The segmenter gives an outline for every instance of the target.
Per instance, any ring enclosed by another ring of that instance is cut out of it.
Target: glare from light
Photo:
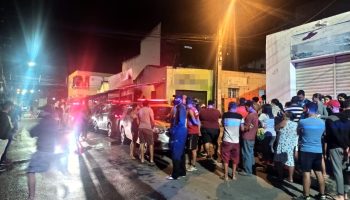
[[[33,15],[28,18],[29,17],[24,17],[20,8],[17,3],[15,4],[19,20],[23,34],[26,47],[28,56],[30,60],[35,60],[38,56],[41,50],[45,38],[48,20],[47,13],[45,13],[44,4],[38,4],[37,7],[38,9],[33,12]]]
[[[33,88],[32,90],[31,88],[30,93],[33,94],[34,92]]]
[[[26,88],[25,90],[24,88],[21,93],[23,95],[25,95],[27,92]]]
[[[54,97],[51,99],[54,101],[57,99]]]
[[[29,67],[33,67],[37,65],[36,64],[34,61],[30,61],[27,63]]]

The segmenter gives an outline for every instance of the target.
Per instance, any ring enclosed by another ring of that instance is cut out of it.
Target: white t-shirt
[[[276,136],[275,126],[274,119],[274,118],[271,119],[267,114],[263,113],[259,116],[259,120],[262,124],[265,130],[265,134],[266,132],[270,132],[271,134],[271,136]]]

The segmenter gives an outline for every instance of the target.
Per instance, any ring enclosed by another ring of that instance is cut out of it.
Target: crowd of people
[[[314,94],[311,100],[305,99],[305,91],[301,90],[283,106],[278,99],[272,99],[268,104],[264,98],[254,97],[251,101],[241,97],[237,102],[229,102],[226,112],[222,113],[216,108],[214,102],[209,100],[206,106],[200,106],[192,98],[181,95],[174,96],[173,107],[169,117],[171,123],[169,143],[173,169],[167,180],[176,180],[197,169],[197,157],[204,156],[214,165],[221,161],[224,171],[221,178],[226,181],[231,180],[237,180],[237,170],[240,175],[249,176],[254,174],[256,158],[265,166],[269,166],[275,168],[280,181],[294,182],[295,167],[302,171],[303,193],[300,199],[310,199],[311,172],[315,172],[319,185],[319,199],[326,199],[325,192],[325,179],[331,175],[335,178],[337,195],[335,198],[340,200],[348,198],[350,166],[349,157],[350,135],[350,98],[345,94],[339,94],[335,100],[329,95]],[[28,174],[28,183],[30,194],[29,199],[33,199],[35,194],[35,173],[43,172],[48,170],[48,166],[41,164],[51,162],[56,150],[59,131],[63,123],[57,110],[51,104],[42,109],[44,114],[37,126],[30,130],[30,136],[38,138],[37,145],[37,151],[33,156],[27,170]],[[149,165],[154,166],[154,114],[148,101],[144,101],[141,107],[135,103],[129,111],[129,115],[132,119],[131,129],[133,137],[130,147],[130,159],[136,159],[136,140],[140,141],[140,152],[138,156],[142,164],[146,162],[145,151],[146,144],[149,151]],[[8,148],[18,127],[17,123],[19,118],[14,111],[12,102],[8,101],[2,105],[0,139],[7,142],[1,158],[0,169],[2,170],[9,161],[6,157]],[[86,138],[86,113],[82,111],[82,117],[77,117],[73,127],[78,127],[77,142],[81,136]],[[231,163],[233,172],[229,173],[230,165]]]
[[[343,93],[338,95],[337,99],[317,93],[312,96],[312,100],[305,99],[305,93],[302,89],[283,106],[278,99],[272,99],[270,103],[266,103],[265,99],[261,100],[256,97],[251,100],[240,98],[238,102],[229,102],[228,111],[222,114],[216,109],[213,101],[208,101],[206,108],[197,107],[192,99],[181,96],[175,96],[173,110],[171,114],[170,143],[173,171],[166,179],[175,180],[185,176],[187,172],[196,171],[197,154],[203,155],[214,164],[221,161],[225,172],[221,178],[227,182],[230,178],[237,181],[237,167],[241,168],[239,174],[250,177],[254,172],[255,166],[256,154],[264,166],[272,166],[278,173],[278,180],[292,182],[296,166],[302,173],[303,185],[303,194],[299,199],[310,199],[311,172],[315,172],[319,185],[319,199],[326,199],[325,192],[325,179],[332,175],[336,182],[337,186],[336,190],[337,194],[336,199],[347,199],[348,185],[350,169],[349,159],[350,133],[350,98]],[[141,138],[147,135],[152,136],[151,132],[147,134],[139,130],[141,144],[149,142]],[[140,117],[150,122],[148,129],[152,128],[152,115]],[[135,120],[140,119],[139,114],[135,108]],[[232,173],[229,175],[229,166],[232,162]],[[137,133],[137,121],[133,132]],[[153,163],[153,151],[149,162]],[[141,162],[145,161],[142,154]],[[153,145],[153,139],[148,141]],[[184,156],[188,152],[188,159]],[[286,180],[284,174],[287,170]],[[134,159],[134,153],[130,154]],[[333,170],[327,171],[328,167]]]

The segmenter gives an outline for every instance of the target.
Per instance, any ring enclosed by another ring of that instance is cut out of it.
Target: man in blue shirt
[[[185,147],[187,135],[186,121],[187,115],[186,105],[185,107],[184,103],[185,103],[181,95],[176,95],[174,101],[174,112],[172,121],[171,126],[170,147],[173,166],[173,170],[171,175],[166,178],[169,180],[175,180],[181,177],[187,176],[186,175],[185,150]]]
[[[325,185],[324,178],[322,174],[322,144],[321,139],[325,131],[325,122],[317,117],[317,111],[318,107],[316,103],[311,102],[306,104],[307,114],[308,112],[308,118],[300,120],[298,128],[300,143],[300,157],[301,169],[303,172],[303,192],[304,194],[303,199],[310,199],[309,195],[310,193],[310,174],[312,168],[315,172],[319,183],[319,193],[320,199],[326,199],[324,193],[325,189]]]

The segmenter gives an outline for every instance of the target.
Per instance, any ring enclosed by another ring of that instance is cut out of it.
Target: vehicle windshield
[[[151,107],[154,113],[154,119],[157,120],[164,121],[168,121],[169,119],[169,114],[171,111],[171,107]]]

